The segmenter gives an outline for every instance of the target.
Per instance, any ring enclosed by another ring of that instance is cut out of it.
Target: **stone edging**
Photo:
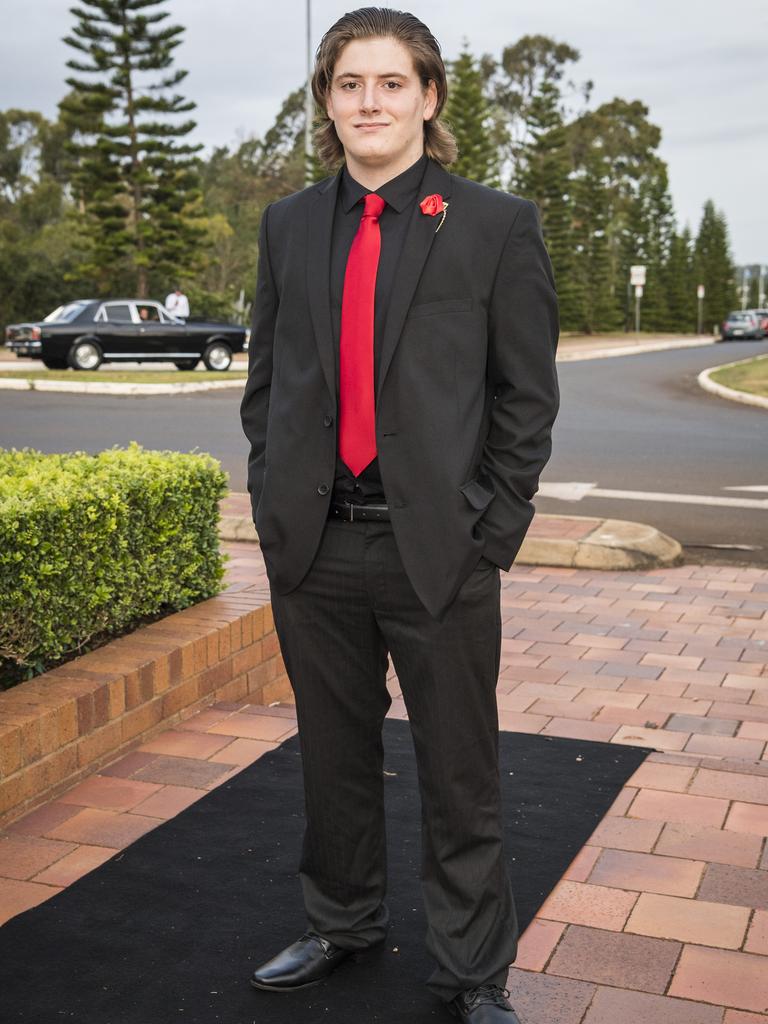
[[[251,703],[265,704],[290,698],[290,691],[274,627],[268,595],[261,587],[239,585],[211,599],[169,616],[0,694],[0,826],[50,799],[128,749],[214,700],[240,700],[247,696]]]
[[[703,389],[720,397],[746,404],[768,409],[768,398],[728,387],[712,380],[710,375],[715,371],[753,361],[755,356],[708,368],[700,372],[696,380]],[[756,358],[768,358],[766,355],[760,355]]]
[[[623,520],[606,519],[601,521],[589,534],[578,539],[526,537],[516,559],[516,564],[557,566],[583,569],[616,570],[638,570],[678,564],[682,559],[682,548],[679,542],[647,524]],[[561,516],[556,518],[579,518]]]

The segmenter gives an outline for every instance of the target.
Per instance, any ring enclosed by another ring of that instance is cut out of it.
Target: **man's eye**
[[[357,82],[349,81],[342,83],[341,88],[342,90],[346,90],[351,91],[357,88]]]
[[[401,83],[393,80],[385,83],[386,88],[390,91],[392,91],[402,88]]]

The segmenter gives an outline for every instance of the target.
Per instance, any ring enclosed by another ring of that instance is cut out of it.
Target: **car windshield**
[[[46,316],[42,322],[50,322],[61,321],[70,322],[84,309],[87,303],[81,302],[75,302],[60,306]]]
[[[738,312],[740,313],[731,313],[728,318],[729,320],[742,322],[743,321],[751,321],[753,317],[753,314]]]

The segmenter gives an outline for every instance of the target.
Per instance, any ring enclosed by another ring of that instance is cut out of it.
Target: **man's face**
[[[393,38],[376,38],[349,42],[338,55],[326,105],[328,116],[332,119],[351,168],[357,165],[370,169],[382,169],[390,167],[397,173],[416,161],[423,152],[423,124],[433,115],[436,104],[436,88],[433,82],[424,90],[414,67],[410,52]]]

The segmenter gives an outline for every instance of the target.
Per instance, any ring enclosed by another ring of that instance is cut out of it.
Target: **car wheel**
[[[67,359],[64,357],[57,357],[43,356],[42,361],[46,368],[52,370],[65,370],[68,366]]]
[[[216,340],[209,343],[204,352],[202,358],[207,369],[211,371],[224,371],[228,369],[232,361],[232,351],[228,345],[221,341]]]
[[[76,370],[93,371],[97,369],[103,360],[103,354],[101,348],[95,341],[89,340],[83,340],[74,343],[68,354],[67,361],[69,366]]]
[[[190,371],[195,369],[199,362],[199,358],[191,358],[187,359],[180,359],[173,362],[177,369],[185,371]]]

